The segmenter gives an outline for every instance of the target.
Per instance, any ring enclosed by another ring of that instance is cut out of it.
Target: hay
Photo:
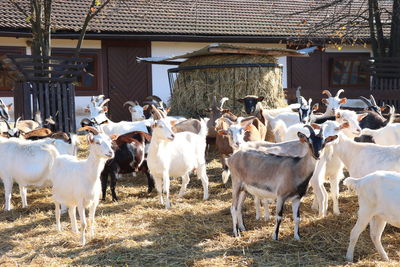
[[[233,68],[218,68],[187,70],[180,71],[174,83],[174,91],[170,99],[171,114],[178,115],[183,115],[189,117],[195,117],[202,114],[203,110],[209,108],[214,94],[219,99],[226,96],[231,100],[226,103],[226,108],[228,108],[236,114],[244,115],[242,104],[234,101],[247,95],[256,95],[266,97],[263,102],[264,106],[272,108],[285,106],[281,75],[283,70],[279,67],[245,67]],[[219,55],[217,56],[208,56],[191,58],[181,64],[180,67],[193,66],[254,63],[277,63],[276,58],[268,56],[240,55]]]
[[[243,233],[241,238],[232,238],[232,223],[229,209],[231,204],[231,189],[221,184],[221,166],[215,153],[208,158],[207,170],[210,181],[210,199],[203,202],[201,182],[193,177],[189,184],[187,193],[183,199],[178,199],[177,195],[180,187],[180,179],[173,179],[171,185],[172,210],[167,210],[159,203],[155,193],[146,195],[146,177],[132,178],[128,176],[118,181],[117,192],[121,200],[113,203],[108,193],[106,202],[101,202],[96,212],[96,235],[94,240],[88,239],[88,244],[84,247],[79,246],[79,235],[71,233],[69,219],[65,214],[61,218],[63,230],[59,233],[55,228],[54,206],[52,202],[50,188],[42,189],[37,192],[29,190],[28,197],[29,209],[22,209],[17,186],[14,186],[13,203],[15,209],[9,212],[0,211],[0,265],[5,266],[27,265],[34,266],[86,265],[105,266],[273,266],[343,266],[348,265],[344,258],[348,244],[350,231],[356,221],[357,199],[352,192],[341,192],[340,205],[342,214],[338,216],[330,214],[324,219],[317,218],[316,213],[310,209],[312,201],[309,193],[302,202],[300,230],[302,241],[294,241],[290,206],[286,205],[280,233],[280,241],[272,241],[271,236],[274,226],[274,221],[256,221],[253,201],[249,196],[244,203],[244,218],[247,231]],[[356,263],[351,266],[399,266],[400,255],[398,251],[400,240],[397,228],[387,226],[382,239],[383,245],[391,259],[389,263],[382,262],[371,241],[368,231],[364,231],[357,244],[355,254]],[[4,191],[0,186],[0,203],[4,204]],[[273,215],[275,208],[272,204],[270,210]],[[86,155],[83,148],[80,155]]]

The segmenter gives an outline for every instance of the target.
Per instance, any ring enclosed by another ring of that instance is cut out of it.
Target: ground
[[[147,194],[145,177],[141,176],[134,178],[127,176],[118,181],[117,191],[120,201],[111,203],[111,195],[107,194],[107,200],[99,205],[96,215],[96,231],[95,238],[82,247],[79,242],[79,235],[71,233],[69,219],[66,215],[62,216],[62,232],[56,232],[54,212],[50,189],[29,190],[28,197],[29,208],[22,209],[18,189],[14,187],[13,202],[14,209],[10,212],[0,211],[0,265],[86,265],[175,266],[302,266],[343,266],[348,264],[344,258],[347,248],[350,230],[356,222],[357,200],[356,196],[342,187],[340,202],[342,214],[338,216],[330,214],[327,218],[319,219],[311,208],[312,199],[310,191],[303,200],[301,208],[300,241],[293,240],[293,225],[290,206],[286,206],[279,241],[273,241],[271,237],[274,221],[255,220],[255,211],[252,198],[248,197],[245,204],[244,218],[247,229],[239,239],[232,236],[232,222],[229,209],[231,200],[230,183],[226,186],[221,183],[221,166],[214,154],[209,158],[208,168],[210,196],[209,201],[203,201],[201,183],[193,176],[184,199],[177,198],[181,179],[174,179],[171,185],[172,197],[172,209],[166,210],[159,203],[155,193]],[[392,261],[388,263],[382,262],[374,248],[367,230],[361,235],[355,251],[355,266],[398,266],[400,258],[398,250],[400,246],[399,229],[387,225],[383,238],[383,244]],[[4,192],[2,187],[0,193],[0,203],[4,206]],[[273,214],[275,206],[271,204],[270,210]]]

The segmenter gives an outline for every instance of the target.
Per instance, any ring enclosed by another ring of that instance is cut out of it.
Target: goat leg
[[[118,201],[118,200],[115,189],[117,181],[117,173],[113,172],[110,173],[111,179],[110,185],[111,189],[112,197],[112,201]]]
[[[108,175],[104,170],[101,174],[101,178],[102,192],[102,200],[105,201],[106,199],[106,195],[108,179]]]

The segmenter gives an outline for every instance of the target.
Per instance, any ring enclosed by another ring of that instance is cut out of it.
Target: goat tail
[[[200,121],[201,126],[200,131],[198,135],[205,139],[206,139],[206,137],[208,133],[208,129],[206,120],[205,120],[201,118]]]
[[[51,170],[52,169],[56,159],[59,155],[58,151],[57,150],[54,146],[55,145],[48,144],[44,144],[46,145],[43,145],[42,149],[50,153],[50,159],[47,166],[47,170],[46,173],[49,174]],[[51,177],[48,178],[51,179]]]
[[[230,172],[228,164],[228,158],[224,158],[223,160],[224,160],[223,164],[222,181],[225,185],[226,184],[229,178],[230,174]]]
[[[343,181],[343,184],[352,189],[356,190],[358,186],[358,181],[359,183],[360,179],[349,177],[347,178]]]
[[[285,122],[281,120],[277,120],[274,125],[271,125],[273,134],[275,138],[276,142],[283,142],[285,139],[287,132],[287,128]]]

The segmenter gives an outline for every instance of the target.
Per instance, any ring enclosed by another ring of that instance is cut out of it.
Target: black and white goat
[[[145,145],[148,145],[151,139],[151,136],[143,132],[133,132],[119,136],[113,143],[113,149],[115,153],[115,157],[112,159],[107,161],[101,174],[102,190],[102,200],[105,200],[108,180],[109,175],[111,179],[110,185],[113,202],[118,200],[115,190],[118,174],[132,173],[141,170],[147,176],[148,182],[148,192],[151,192],[154,187],[154,181],[148,170],[146,161],[145,160]]]

